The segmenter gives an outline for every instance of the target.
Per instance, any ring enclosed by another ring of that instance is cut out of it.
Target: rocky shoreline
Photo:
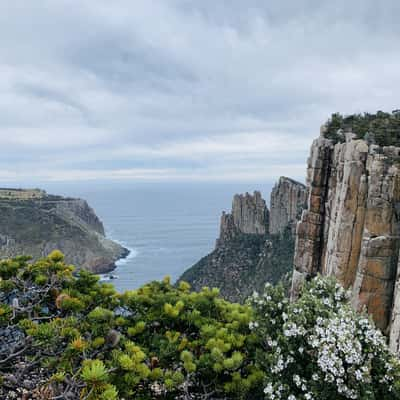
[[[107,265],[95,267],[96,268],[91,270],[97,274],[106,274],[114,271],[117,267],[116,263],[121,260],[125,259],[130,255],[131,251],[123,246],[122,250],[123,249],[121,253],[117,259],[113,262]]]

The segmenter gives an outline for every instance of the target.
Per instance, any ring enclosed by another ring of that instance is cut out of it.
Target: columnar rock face
[[[85,200],[49,195],[45,191],[31,190],[0,189],[0,258],[8,258],[23,254],[31,255],[35,259],[43,257],[55,249],[59,249],[64,253],[67,262],[75,265],[79,268],[85,268],[98,273],[106,272],[113,269],[115,261],[127,255],[128,251],[118,244],[105,237],[103,224]]]
[[[301,183],[286,177],[281,177],[278,182],[274,187],[271,193],[270,212],[269,232],[272,234],[277,234],[282,233],[289,227],[294,234],[298,218],[299,220],[302,210],[306,207],[307,193],[306,186]]]
[[[268,224],[268,211],[265,200],[262,197],[260,191],[255,191],[253,195],[247,193],[244,195],[235,194],[233,201],[232,210],[233,221],[238,230],[242,233],[249,234],[260,234],[262,235],[266,233]]]
[[[239,234],[249,234],[264,235],[268,232],[269,213],[266,204],[259,191],[255,191],[253,195],[247,193],[243,195],[241,194],[236,194],[233,199],[232,206],[232,210],[230,214],[223,212],[221,219],[220,230],[220,237],[217,241],[217,245],[233,238]]]
[[[400,168],[399,163],[400,147],[381,147],[356,139],[348,132],[345,142],[335,144],[322,136],[313,142],[307,170],[308,204],[297,226],[292,289],[292,296],[296,296],[303,280],[318,273],[336,276],[341,283],[352,291],[352,305],[359,310],[366,308],[373,317],[378,327],[390,336],[390,346],[395,351],[400,351],[400,277],[399,258],[400,236]]]

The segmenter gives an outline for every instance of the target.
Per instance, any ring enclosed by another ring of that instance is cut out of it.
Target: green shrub
[[[253,296],[249,303],[242,305],[223,300],[216,289],[203,288],[200,292],[191,292],[186,282],[174,287],[168,278],[121,294],[116,292],[111,286],[99,283],[96,277],[83,270],[72,276],[72,268],[64,264],[61,255],[57,254],[30,265],[25,257],[0,263],[0,278],[10,283],[2,286],[0,295],[11,294],[19,298],[18,310],[4,302],[0,304],[0,324],[21,330],[30,338],[5,361],[0,354],[0,375],[4,377],[5,390],[15,390],[21,383],[7,381],[9,375],[18,376],[18,369],[23,363],[32,376],[37,376],[36,389],[56,397],[68,391],[70,399],[106,400],[129,399],[246,399],[251,400],[266,399],[398,399],[399,373],[398,361],[389,352],[382,336],[363,315],[356,315],[347,304],[344,290],[333,281],[317,279],[305,288],[299,301],[290,304],[282,287],[267,287],[265,293]],[[48,283],[37,282],[38,271],[48,278]],[[330,364],[322,363],[326,359],[339,369],[340,377]]]
[[[326,138],[332,139],[335,143],[343,141],[345,138],[338,133],[339,129],[344,132],[350,131],[356,134],[357,138],[365,138],[381,146],[388,146],[392,145],[396,146],[400,146],[400,110],[396,110],[391,113],[379,111],[374,114],[367,113],[361,114],[356,114],[344,116],[338,113],[332,114],[326,125],[326,130],[324,134]]]

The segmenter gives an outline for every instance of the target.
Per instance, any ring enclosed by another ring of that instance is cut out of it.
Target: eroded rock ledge
[[[308,190],[307,209],[303,213],[297,227],[292,288],[292,296],[296,296],[303,280],[320,273],[324,275],[335,275],[344,286],[352,290],[352,303],[357,310],[366,308],[373,317],[377,326],[389,336],[392,350],[398,352],[400,348],[400,280],[399,255],[400,239],[400,147],[381,147],[360,139],[356,140],[353,134],[346,133],[345,142],[335,144],[322,136],[313,142],[307,168],[307,184]]]

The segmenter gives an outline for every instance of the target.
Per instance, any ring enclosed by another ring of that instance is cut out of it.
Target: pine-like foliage
[[[346,308],[333,306],[337,287],[327,284],[319,293],[318,284],[306,287],[298,303],[290,304],[279,287],[254,297],[252,302],[243,305],[227,302],[220,297],[217,289],[205,288],[198,292],[191,292],[188,283],[181,282],[175,287],[167,277],[161,282],[152,282],[136,290],[118,294],[111,284],[100,284],[96,276],[84,271],[74,272],[74,268],[65,264],[61,252],[55,251],[42,260],[31,264],[26,256],[0,262],[0,349],[1,399],[84,399],[88,400],[167,399],[287,399],[290,393],[292,399],[347,399],[346,394],[325,380],[328,374],[319,363],[321,351],[333,352],[336,361],[343,359],[348,375],[357,380],[358,372],[347,365],[346,353],[330,341],[329,332],[340,326],[349,322],[349,329],[362,329],[380,340],[374,341],[350,339],[355,341],[357,354],[367,357],[366,369],[360,367],[365,390],[360,399],[398,399],[399,371],[397,361],[387,350],[384,340],[366,319],[360,320]],[[308,393],[297,387],[298,379],[307,387]],[[338,344],[345,346],[340,335],[332,335]],[[312,383],[316,372],[321,382]],[[331,303],[325,305],[324,298],[329,298]],[[308,335],[315,331],[313,342]],[[357,385],[349,386],[345,386],[356,391]]]

